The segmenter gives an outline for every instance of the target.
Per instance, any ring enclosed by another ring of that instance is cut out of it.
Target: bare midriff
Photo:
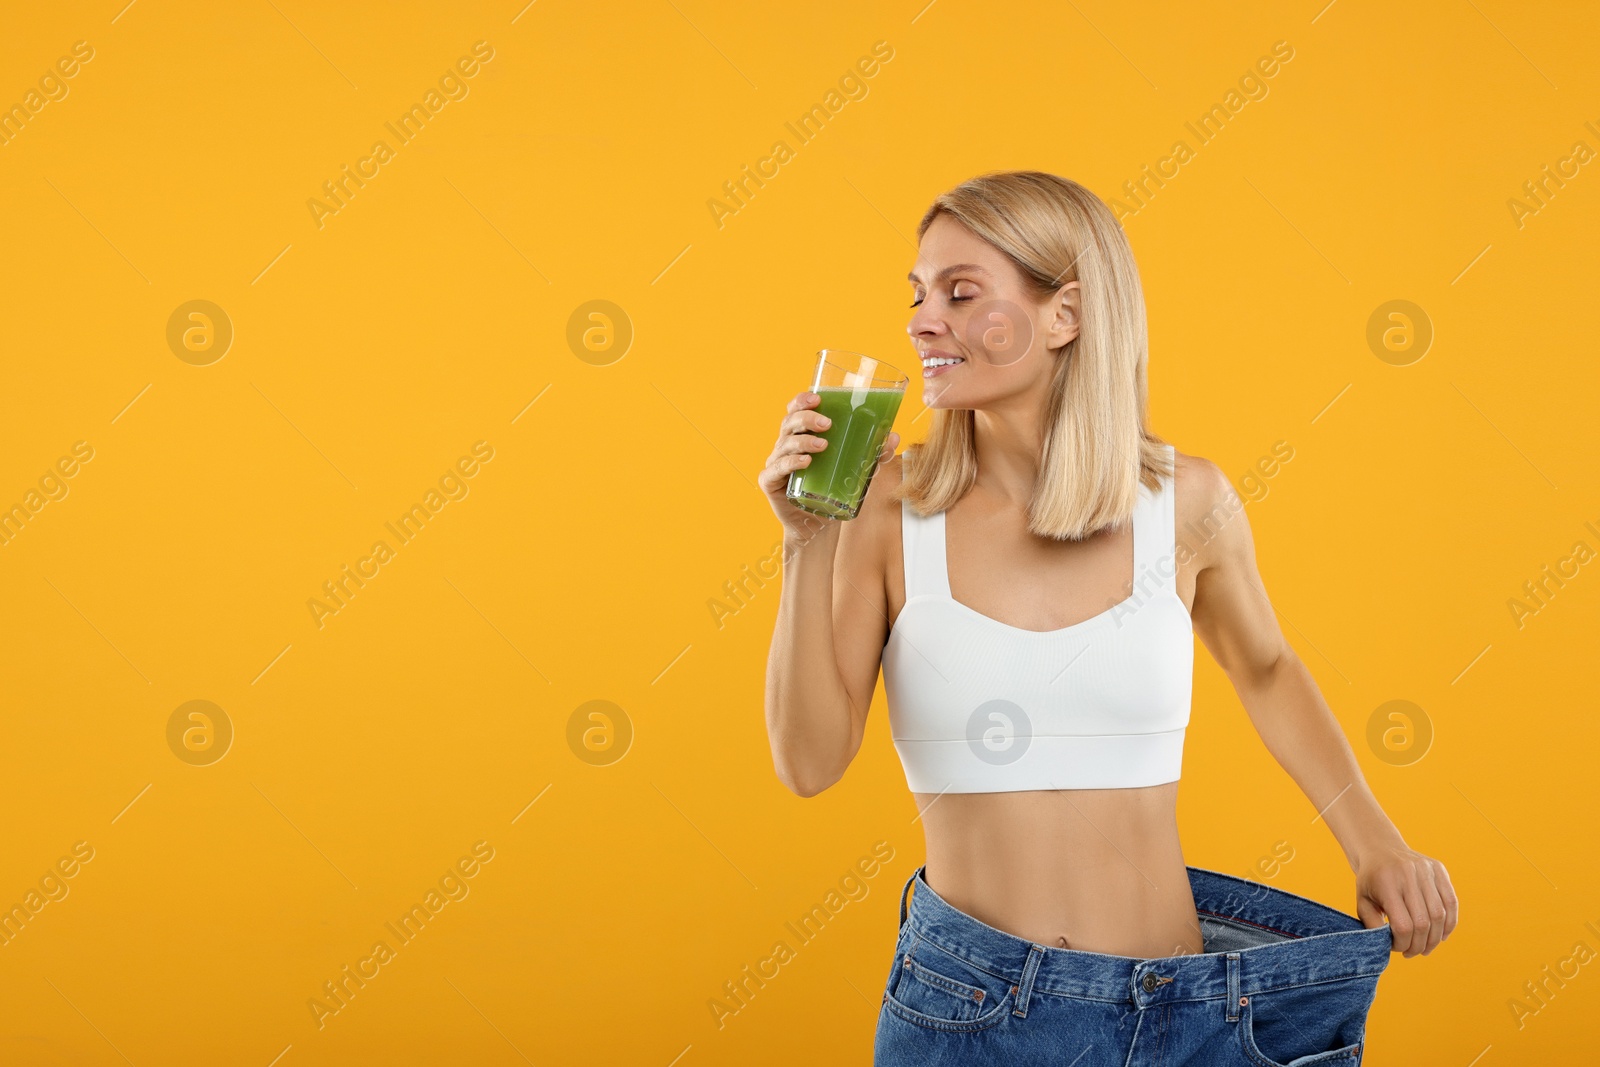
[[[1203,942],[1176,826],[1177,781],[1150,787],[955,794],[913,794],[926,832],[926,884],[951,906],[999,930],[1041,945],[1146,959],[1203,952]]]

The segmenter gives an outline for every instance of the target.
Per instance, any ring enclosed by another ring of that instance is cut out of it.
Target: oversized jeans
[[[1366,929],[1358,919],[1310,899],[1239,877],[1191,866],[1187,870],[1203,935],[1203,953],[1145,959],[1039,945],[995,929],[949,905],[929,888],[919,867],[902,892],[900,929],[877,1026],[874,1063],[879,1067],[997,1064],[1066,1067],[1210,1067],[1301,1067],[1360,1064],[1366,1017],[1393,946],[1389,925]]]

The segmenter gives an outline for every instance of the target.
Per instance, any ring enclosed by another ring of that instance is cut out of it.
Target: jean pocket
[[[1014,984],[1011,980],[984,970],[920,938],[903,954],[897,957],[885,998],[885,1006],[897,1016],[908,1022],[934,1029],[954,1031],[970,1031],[984,1029],[1000,1022],[1011,1003]]]
[[[1325,1065],[1353,1066],[1360,1063],[1366,1016],[1376,990],[1376,976],[1260,993],[1247,997],[1238,1026],[1240,1040],[1246,1060],[1258,1067],[1321,1067]]]

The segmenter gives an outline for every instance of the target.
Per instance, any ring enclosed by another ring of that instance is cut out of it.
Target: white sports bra
[[[1031,631],[1002,623],[952,599],[947,575],[944,512],[922,517],[905,501],[901,502],[906,601],[891,630],[881,661],[892,736],[912,792],[931,794],[1151,786],[1178,780],[1191,701],[1194,644],[1190,615],[1178,593],[1173,478],[1168,477],[1154,493],[1141,483],[1133,519],[1134,593],[1093,618],[1053,631]]]

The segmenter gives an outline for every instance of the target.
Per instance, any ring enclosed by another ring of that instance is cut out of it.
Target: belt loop
[[[1240,964],[1240,954],[1236,952],[1228,952],[1226,956],[1226,982],[1227,990],[1226,1021],[1231,1023],[1240,1020],[1240,982],[1239,978]]]
[[[912,874],[903,888],[900,899],[900,912],[899,925],[903,930],[907,917],[907,897],[913,883],[925,868],[920,866]]]
[[[1035,944],[1030,947],[1020,982],[1014,989],[1016,996],[1016,1005],[1012,1011],[1015,1016],[1026,1017],[1030,996],[1035,979],[1046,952],[1041,946]]]

